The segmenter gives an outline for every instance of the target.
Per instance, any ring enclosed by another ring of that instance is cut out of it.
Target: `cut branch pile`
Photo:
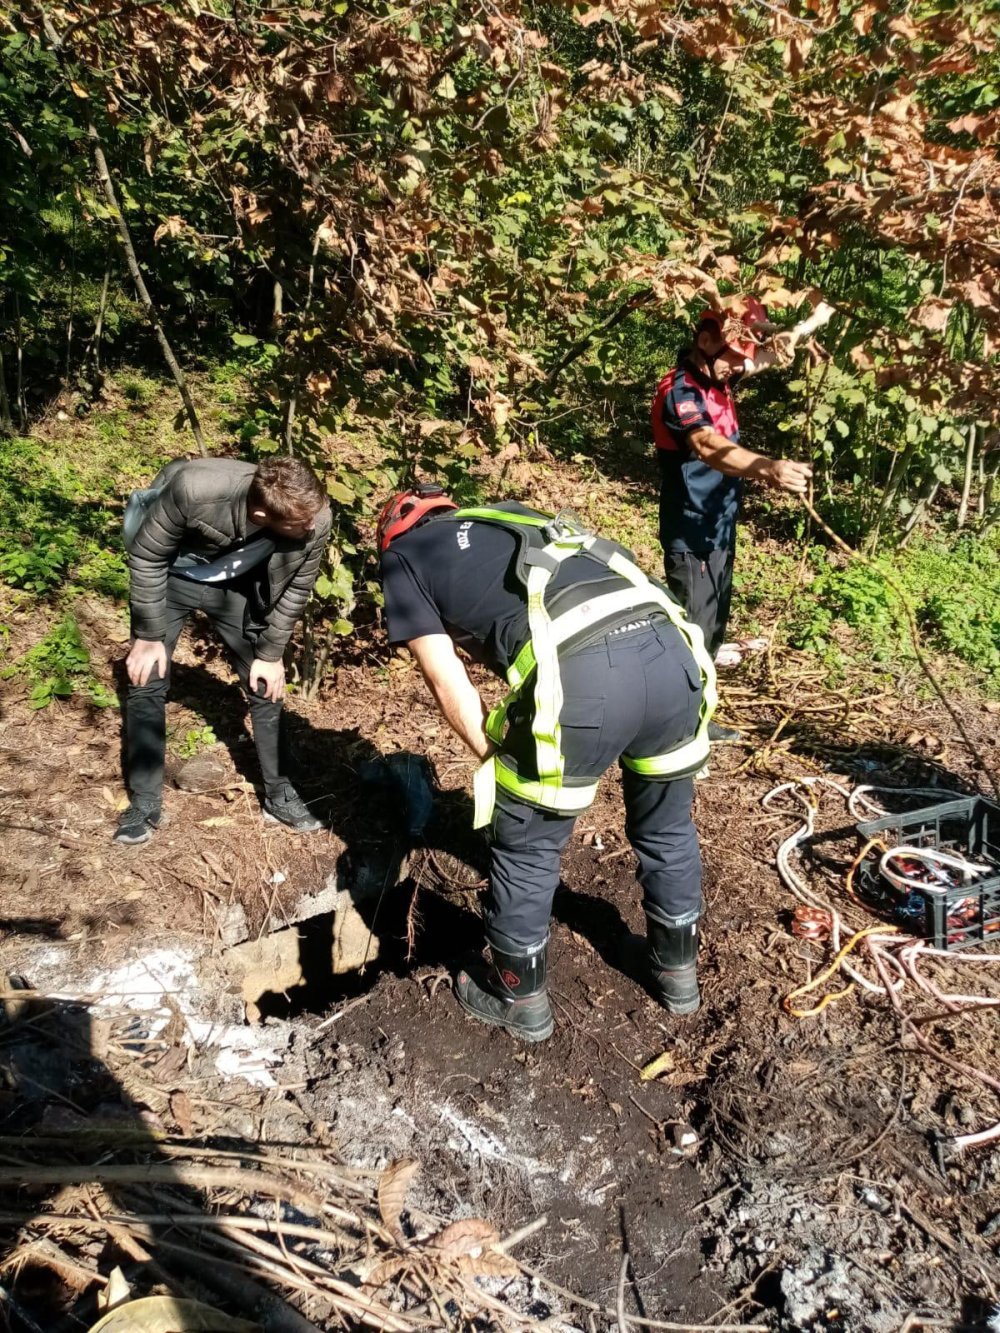
[[[133,1259],[153,1260],[169,1279],[184,1274],[219,1290],[247,1292],[248,1313],[256,1313],[263,1287],[282,1296],[278,1307],[271,1298],[268,1328],[314,1329],[333,1319],[401,1333],[420,1328],[447,1327],[485,1315],[517,1327],[537,1322],[476,1285],[477,1276],[517,1279],[522,1271],[506,1251],[546,1224],[542,1217],[503,1240],[486,1220],[470,1218],[451,1223],[407,1207],[408,1187],[420,1169],[416,1161],[397,1162],[383,1172],[356,1171],[342,1165],[324,1148],[217,1150],[174,1140],[114,1151],[111,1143],[82,1146],[79,1135],[0,1139],[0,1160],[20,1164],[0,1166],[0,1185],[9,1200],[0,1225],[20,1228],[18,1242],[3,1266],[8,1272],[36,1253],[40,1239],[60,1245],[64,1263],[87,1269],[86,1259],[69,1257],[95,1233],[104,1233]],[[42,1187],[58,1187],[51,1201],[36,1207],[24,1198]],[[238,1272],[253,1281],[238,1288],[224,1278]],[[302,1320],[301,1308],[320,1324]]]
[[[575,1295],[513,1257],[512,1250],[547,1225],[542,1215],[504,1237],[484,1218],[464,1218],[450,1222],[407,1203],[421,1166],[414,1160],[397,1161],[383,1171],[356,1170],[337,1162],[328,1148],[248,1145],[242,1150],[198,1146],[177,1139],[115,1149],[122,1136],[109,1133],[104,1143],[101,1134],[82,1136],[0,1137],[0,1191],[6,1196],[0,1227],[18,1234],[0,1269],[2,1282],[28,1264],[46,1266],[63,1279],[71,1273],[77,1291],[107,1284],[95,1266],[91,1241],[106,1237],[115,1250],[146,1269],[152,1282],[182,1297],[201,1297],[207,1287],[276,1333],[317,1333],[346,1323],[399,1333],[467,1327],[479,1319],[500,1330],[580,1327],[576,1316],[554,1314],[543,1323],[537,1316],[539,1288],[547,1288],[560,1303],[618,1323],[691,1333],[711,1326],[661,1321],[615,1311]],[[765,1333],[759,1325],[726,1325],[730,1332]],[[56,1190],[41,1204],[28,1197],[52,1187]],[[489,1291],[477,1279],[500,1279]]]

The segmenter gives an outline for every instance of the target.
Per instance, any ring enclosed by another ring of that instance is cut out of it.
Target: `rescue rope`
[[[919,970],[922,960],[1000,965],[1000,954],[972,954],[937,948],[923,940],[881,923],[856,930],[844,944],[841,937],[847,928],[837,908],[809,885],[792,863],[793,852],[814,833],[820,803],[818,797],[825,788],[841,796],[853,818],[887,813],[871,794],[876,792],[923,798],[961,798],[959,794],[936,788],[891,788],[863,785],[852,790],[828,777],[808,776],[775,787],[762,798],[762,807],[771,811],[778,797],[789,795],[801,806],[800,823],[781,842],[775,857],[779,878],[800,904],[828,916],[833,959],[813,978],[792,990],[783,1000],[784,1010],[797,1019],[812,1018],[859,987],[870,994],[887,998],[902,1025],[918,1046],[933,1058],[996,1093],[1000,1093],[1000,1080],[947,1054],[921,1031],[925,1019],[914,1017],[903,1009],[902,997],[908,983],[952,1014],[1000,1007],[1000,998],[946,991]],[[990,869],[964,858],[905,845],[891,849],[875,837],[866,844],[848,871],[846,886],[855,905],[864,906],[853,892],[853,877],[865,856],[878,844],[883,851],[880,867],[895,856],[910,856],[927,864],[948,865],[966,874]],[[802,1009],[794,1001],[814,991],[841,972],[851,980],[844,989],[827,993],[814,1007]],[[1000,1139],[1000,1121],[983,1131],[951,1137],[950,1145],[959,1150]],[[847,958],[857,950],[873,965],[878,981],[866,976]],[[894,885],[903,893],[916,886],[927,892],[927,883],[891,871],[901,883]]]

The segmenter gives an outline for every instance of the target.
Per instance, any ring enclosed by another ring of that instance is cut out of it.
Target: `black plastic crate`
[[[886,882],[878,869],[882,853],[876,849],[859,866],[857,881],[860,896],[872,904],[892,911],[894,921],[912,934],[931,940],[937,948],[956,951],[986,943],[1000,944],[1000,806],[976,796],[857,824],[861,848],[873,838],[878,838],[888,846],[907,845],[957,853],[971,860],[996,864],[997,874],[981,876],[967,886],[947,887],[939,892],[914,888],[905,900]]]

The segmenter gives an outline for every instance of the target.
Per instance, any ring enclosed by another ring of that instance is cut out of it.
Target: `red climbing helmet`
[[[412,528],[427,514],[440,509],[456,510],[459,506],[445,494],[441,486],[431,483],[420,483],[410,490],[399,492],[392,496],[384,507],[378,521],[377,530],[377,544],[380,552],[387,550],[392,541]]]
[[[698,317],[697,324],[699,328],[705,324],[713,324],[718,328],[720,336],[724,338],[727,346],[737,351],[746,358],[753,359],[764,328],[769,323],[766,308],[757,298],[749,296],[725,300],[719,308],[707,308]]]

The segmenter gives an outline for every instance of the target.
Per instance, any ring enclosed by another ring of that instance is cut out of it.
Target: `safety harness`
[[[489,713],[484,729],[498,747],[503,743],[509,711],[533,679],[532,735],[535,743],[537,779],[519,775],[509,758],[498,751],[477,770],[474,783],[476,829],[489,823],[493,812],[497,785],[529,804],[564,814],[577,814],[587,809],[596,797],[598,781],[576,782],[565,780],[559,718],[564,703],[558,652],[582,646],[619,622],[625,614],[658,608],[678,629],[693,654],[702,676],[702,701],[696,733],[662,754],[641,758],[622,755],[622,762],[642,778],[666,780],[692,775],[704,765],[708,756],[708,725],[717,705],[714,665],[705,648],[701,629],[685,620],[682,610],[663,586],[648,578],[619,546],[586,530],[573,515],[526,514],[500,507],[460,509],[434,521],[487,522],[508,530],[519,540],[515,571],[526,590],[529,638],[505,674],[511,692]],[[551,616],[544,595],[562,560],[585,554],[624,581],[629,586],[601,594]]]

